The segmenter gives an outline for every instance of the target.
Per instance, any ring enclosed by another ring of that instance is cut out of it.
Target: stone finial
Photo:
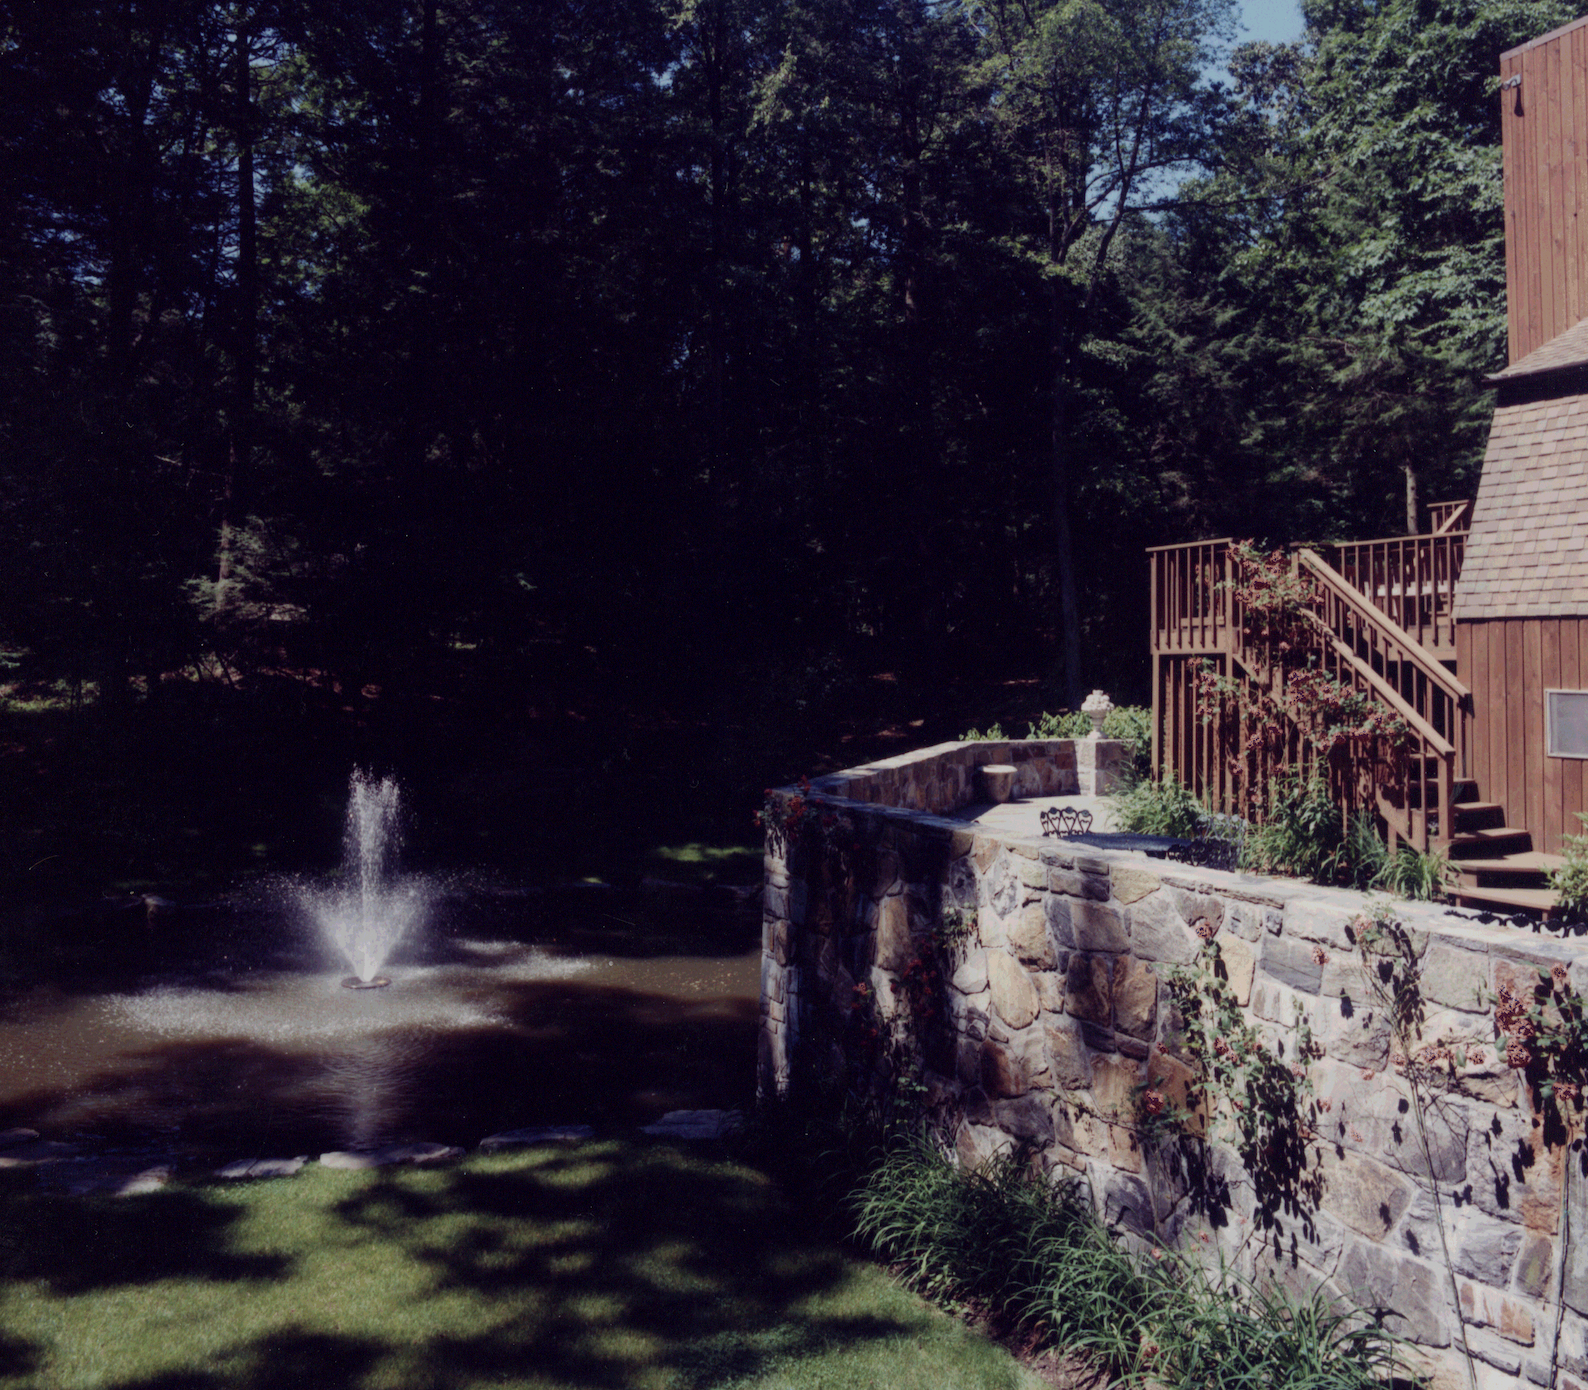
[[[1082,712],[1088,715],[1092,722],[1093,728],[1089,738],[1101,740],[1104,720],[1114,707],[1108,695],[1100,689],[1094,689],[1081,705]]]

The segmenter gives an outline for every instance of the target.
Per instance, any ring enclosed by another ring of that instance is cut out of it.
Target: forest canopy
[[[1036,652],[1056,706],[1099,684],[1123,699],[1145,695],[1145,546],[1227,533],[1281,541],[1400,533],[1410,499],[1471,495],[1491,403],[1482,377],[1505,364],[1497,55],[1576,16],[1561,0],[1306,0],[1300,43],[1237,45],[1229,0],[232,0],[0,0],[0,663],[0,679],[63,685],[111,707],[146,700],[176,673],[331,672],[350,690],[412,687],[462,650],[490,659],[524,706],[561,707],[581,680],[644,691],[646,703],[706,720],[750,706],[791,727],[875,670],[919,687],[992,650]]]

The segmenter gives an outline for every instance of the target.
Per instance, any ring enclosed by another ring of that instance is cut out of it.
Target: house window
[[[1554,757],[1588,759],[1588,690],[1546,690],[1547,721],[1546,734],[1547,755]]]

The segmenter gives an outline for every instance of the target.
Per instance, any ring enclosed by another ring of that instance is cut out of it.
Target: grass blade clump
[[[1122,1386],[1155,1383],[1215,1390],[1362,1390],[1383,1386],[1393,1373],[1394,1338],[1361,1315],[1331,1302],[1320,1292],[1296,1302],[1275,1285],[1248,1282],[1222,1266],[1211,1272],[1162,1248],[1136,1255],[1097,1220],[1075,1184],[1054,1185],[1019,1151],[994,1158],[972,1172],[961,1171],[925,1137],[915,1137],[889,1151],[850,1197],[857,1235],[881,1256],[897,1264],[917,1289],[944,1302],[976,1301],[1011,1323],[1040,1329],[1047,1343],[1089,1351]]]
[[[1140,779],[1113,797],[1112,819],[1115,826],[1125,832],[1194,839],[1207,827],[1207,811],[1193,791],[1168,772],[1159,780]]]

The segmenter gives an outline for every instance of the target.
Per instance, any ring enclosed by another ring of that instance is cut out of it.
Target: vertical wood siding
[[[1457,624],[1458,658],[1473,687],[1475,711],[1469,769],[1483,799],[1504,805],[1509,825],[1531,831],[1535,849],[1560,854],[1564,835],[1583,833],[1575,812],[1584,811],[1584,760],[1551,758],[1545,754],[1545,690],[1550,689],[1588,689],[1588,618],[1521,618]]]
[[[1579,165],[1588,147],[1588,20],[1580,20],[1500,56],[1501,79],[1521,78],[1521,86],[1500,92],[1504,171],[1509,360],[1515,362],[1588,316],[1588,289],[1581,269],[1588,258],[1588,219],[1582,216],[1588,181]]]

